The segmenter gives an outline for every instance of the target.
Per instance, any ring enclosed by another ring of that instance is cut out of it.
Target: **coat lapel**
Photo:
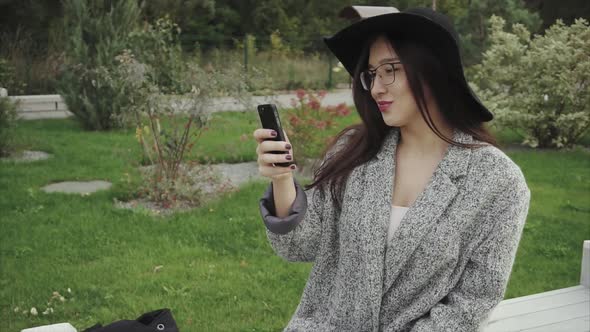
[[[471,150],[450,145],[445,155],[435,170],[427,186],[408,210],[387,249],[385,249],[387,239],[386,235],[390,219],[395,169],[395,153],[399,139],[399,128],[393,128],[386,138],[381,150],[376,157],[367,167],[367,177],[378,176],[381,181],[368,181],[368,183],[379,183],[382,194],[378,195],[375,207],[378,211],[378,224],[381,228],[381,252],[385,252],[381,296],[387,292],[401,271],[406,262],[420,243],[422,239],[432,228],[458,192],[458,181],[467,171]],[[472,137],[455,129],[453,139],[458,142],[465,143],[473,143]]]

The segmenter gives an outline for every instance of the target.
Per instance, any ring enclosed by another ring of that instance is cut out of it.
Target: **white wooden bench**
[[[68,110],[63,98],[59,95],[55,94],[53,95],[33,95],[9,96],[9,98],[18,103],[18,113],[20,118],[25,119],[54,118],[63,118],[72,115]]]
[[[483,332],[509,332],[516,331],[539,332],[590,332],[590,240],[584,242],[580,285],[506,300],[502,301],[495,309],[490,316]]]

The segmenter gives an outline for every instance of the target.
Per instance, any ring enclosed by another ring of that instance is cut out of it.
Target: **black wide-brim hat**
[[[325,43],[353,78],[354,72],[362,52],[370,38],[380,34],[390,35],[395,37],[420,41],[432,50],[441,61],[444,66],[449,70],[451,78],[459,85],[464,92],[464,96],[456,96],[466,98],[467,106],[477,112],[481,121],[485,122],[493,119],[493,115],[482,103],[468,84],[464,74],[459,45],[459,37],[450,20],[446,15],[427,8],[414,8],[401,12],[378,15],[361,20],[343,29],[331,37],[324,38]]]

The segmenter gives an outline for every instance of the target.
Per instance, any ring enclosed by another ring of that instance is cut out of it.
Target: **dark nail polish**
[[[291,149],[291,145],[290,144],[286,144],[285,147],[288,151],[289,150]]]
[[[292,160],[292,156],[290,155],[286,155],[285,159],[286,157],[286,160]]]
[[[271,131],[271,136],[276,137],[277,136],[277,132],[275,131]]]
[[[296,167],[296,165],[291,165],[290,168],[294,170]]]

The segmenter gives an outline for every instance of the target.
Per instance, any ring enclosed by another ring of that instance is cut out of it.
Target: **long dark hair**
[[[450,144],[467,148],[479,148],[484,144],[463,144],[443,135],[435,125],[429,112],[426,103],[424,84],[428,86],[446,122],[452,127],[473,136],[477,140],[497,147],[496,140],[476,114],[466,104],[466,91],[460,86],[460,79],[447,70],[434,51],[427,46],[413,40],[386,35],[404,66],[409,86],[423,118],[431,130],[442,139]],[[370,48],[378,35],[368,40],[358,61],[352,83],[353,97],[356,108],[362,122],[343,129],[331,142],[323,152],[324,162],[314,171],[314,181],[305,188],[318,187],[322,189],[329,184],[331,195],[337,209],[341,209],[344,186],[348,177],[354,168],[372,159],[379,151],[386,135],[392,128],[385,124],[376,104],[369,91],[363,90],[360,80],[360,73],[367,68]],[[334,150],[335,146],[345,136],[346,143],[340,148]]]

